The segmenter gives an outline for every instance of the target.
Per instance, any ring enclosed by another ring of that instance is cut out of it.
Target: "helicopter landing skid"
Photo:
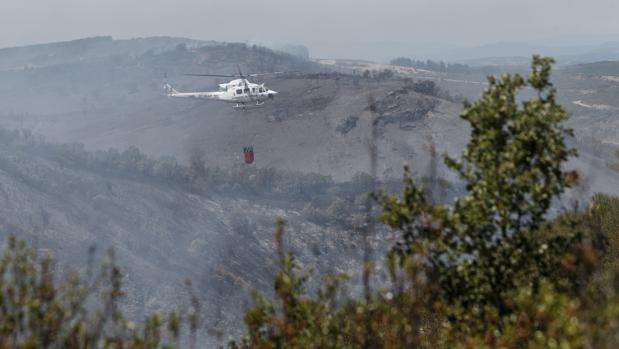
[[[237,104],[233,106],[233,109],[241,110],[245,110],[252,109],[254,108],[263,106],[265,103],[264,101],[256,101],[256,103],[254,104],[237,103]]]

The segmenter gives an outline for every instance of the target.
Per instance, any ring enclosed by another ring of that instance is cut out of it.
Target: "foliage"
[[[422,80],[420,81],[415,81],[411,83],[407,86],[414,91],[423,94],[431,96],[440,96],[442,92],[434,81],[430,80]],[[443,97],[449,98],[449,96],[443,93]]]
[[[68,275],[63,281],[57,282],[52,259],[48,257],[40,257],[23,242],[11,237],[0,260],[0,348],[172,348],[177,346],[180,332],[180,316],[173,312],[165,319],[157,314],[150,316],[139,326],[126,319],[122,311],[120,301],[124,294],[121,288],[122,278],[120,270],[114,263],[114,256],[110,252],[108,262],[104,264],[99,275],[92,280],[85,279],[76,273]],[[96,293],[100,296],[99,308],[93,309]]]
[[[428,303],[430,289],[420,267],[419,260],[409,259],[405,269],[399,269],[391,262],[392,272],[390,276],[392,288],[373,294],[369,303],[350,297],[348,293],[342,286],[347,279],[346,275],[333,275],[326,277],[323,287],[313,297],[307,290],[309,275],[301,271],[294,257],[285,251],[282,245],[284,226],[281,221],[275,233],[280,259],[280,271],[275,280],[275,300],[269,301],[259,295],[255,295],[255,304],[245,315],[248,333],[238,341],[229,342],[229,348],[399,348],[417,346],[431,348],[435,333],[421,326],[434,322],[434,316]],[[411,282],[418,284],[419,288],[412,288]]]
[[[275,298],[271,301],[255,293],[255,305],[244,314],[248,330],[245,336],[228,344],[229,348],[465,348],[615,348],[619,343],[616,334],[619,327],[619,299],[615,296],[600,300],[597,294],[585,296],[562,291],[553,285],[557,280],[541,278],[536,288],[530,285],[519,287],[506,292],[510,314],[501,315],[489,304],[484,311],[478,308],[470,309],[450,304],[436,297],[437,285],[432,282],[425,261],[428,251],[420,239],[410,244],[413,251],[401,259],[394,250],[387,255],[386,266],[388,281],[381,289],[375,290],[367,301],[351,295],[345,287],[346,275],[332,275],[325,277],[322,287],[316,293],[308,292],[309,274],[301,270],[293,255],[286,253],[282,245],[284,226],[281,222],[275,234],[280,260],[280,270],[274,282]],[[604,211],[602,220],[613,219],[608,210],[609,200],[600,204]],[[551,221],[553,228],[563,228],[561,221]],[[614,209],[619,208],[619,198],[612,198]],[[619,252],[618,246],[613,249],[615,254]],[[572,260],[570,267],[579,264]],[[456,314],[457,321],[449,320]],[[613,225],[616,233],[619,225]]]
[[[586,339],[579,315],[582,309],[579,301],[566,294],[558,293],[551,284],[543,281],[537,291],[528,286],[510,291],[512,314],[504,317],[486,315],[484,328],[469,328],[447,322],[441,330],[441,345],[450,348],[540,348],[582,348]],[[470,313],[464,312],[461,318],[480,316],[478,312]],[[479,324],[477,320],[469,319],[465,324]]]
[[[386,69],[382,70],[376,70],[369,71],[371,70],[366,70],[362,73],[362,77],[367,80],[372,79],[378,81],[384,81],[388,80],[393,79],[395,75],[393,71],[389,69]]]
[[[399,57],[392,59],[390,62],[391,65],[394,65],[407,67],[411,67],[413,66],[413,62],[410,58],[406,57]]]
[[[467,186],[467,194],[458,198],[449,206],[433,204],[427,199],[424,188],[416,184],[407,168],[401,197],[377,194],[384,210],[382,220],[400,233],[400,238],[385,259],[388,281],[362,298],[347,293],[339,275],[336,283],[325,282],[323,288],[314,295],[306,289],[309,276],[300,270],[293,256],[284,254],[280,242],[281,270],[275,283],[276,297],[271,302],[260,296],[245,318],[249,333],[239,341],[230,343],[230,348],[404,348],[607,348],[616,347],[619,318],[618,278],[614,278],[619,244],[614,244],[619,227],[619,199],[597,195],[588,211],[566,213],[550,221],[546,216],[552,201],[577,180],[576,173],[563,171],[564,161],[576,153],[565,145],[564,136],[572,133],[560,125],[568,115],[555,101],[555,92],[549,81],[551,60],[534,56],[532,73],[527,80],[517,75],[506,75],[500,81],[490,77],[490,85],[479,102],[468,106],[462,117],[471,124],[472,136],[460,159],[445,157],[446,164],[460,174]],[[537,91],[537,96],[519,106],[516,101],[517,91],[526,85]],[[280,225],[275,240],[280,241],[283,229]],[[606,297],[596,297],[602,289],[606,290]],[[598,264],[597,254],[604,262]]]
[[[579,316],[586,335],[588,347],[599,348],[614,348],[619,346],[619,337],[615,334],[619,333],[619,197],[614,197],[602,194],[597,194],[592,197],[590,205],[586,210],[567,212],[557,217],[545,227],[545,234],[550,236],[572,232],[580,232],[583,237],[583,243],[574,248],[568,258],[562,261],[564,268],[559,268],[550,276],[559,289],[575,298],[580,302]]]
[[[225,169],[214,167],[205,167],[205,161],[199,153],[192,153],[189,166],[180,165],[175,158],[167,156],[156,158],[147,156],[134,146],[122,151],[116,149],[89,151],[81,144],[60,144],[48,143],[28,130],[8,130],[0,128],[0,143],[13,152],[23,152],[32,157],[44,155],[48,159],[52,159],[63,167],[92,170],[101,173],[125,177],[159,181],[174,185],[179,185],[200,193],[248,194],[279,198],[284,197],[309,198],[317,193],[325,193],[335,185],[330,177],[314,174],[304,174],[267,168],[248,167],[244,165]],[[14,157],[9,154],[6,163],[15,163]],[[4,154],[0,151],[0,161],[3,161]],[[28,176],[28,173],[20,173],[19,176]],[[26,172],[17,167],[16,172]]]
[[[438,62],[430,60],[425,61],[417,60],[413,60],[409,58],[405,57],[399,57],[390,61],[390,64],[399,66],[408,67],[412,67],[420,69],[424,69],[432,71],[448,73],[467,73],[471,72],[471,68],[467,64],[451,63],[446,63],[442,61]]]
[[[562,171],[562,164],[576,152],[565,145],[564,136],[572,133],[560,125],[567,117],[565,110],[555,102],[556,92],[549,80],[552,60],[535,56],[533,60],[531,75],[526,79],[518,75],[505,75],[499,80],[489,77],[489,85],[478,102],[472,105],[465,101],[466,110],[461,115],[471,126],[471,138],[460,159],[445,156],[446,165],[457,172],[465,183],[468,194],[455,200],[451,206],[430,205],[426,200],[424,190],[411,179],[409,173],[405,177],[405,187],[401,198],[384,195],[380,196],[385,212],[381,219],[402,234],[396,250],[402,254],[410,254],[410,243],[419,239],[425,240],[429,246],[428,266],[433,270],[444,300],[467,309],[491,305],[503,316],[511,311],[505,306],[507,292],[518,286],[536,282],[554,268],[561,255],[577,236],[559,236],[552,239],[541,239],[537,233],[553,200],[576,180],[576,173]],[[517,92],[527,85],[537,91],[537,97],[517,105]]]

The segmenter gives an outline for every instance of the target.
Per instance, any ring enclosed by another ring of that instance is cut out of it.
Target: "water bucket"
[[[254,161],[254,153],[253,146],[249,146],[251,147],[244,147],[243,150],[244,160],[246,164],[252,164]]]

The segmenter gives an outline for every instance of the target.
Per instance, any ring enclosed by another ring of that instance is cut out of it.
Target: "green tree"
[[[404,57],[397,57],[399,58],[392,59],[390,62],[391,65],[394,65],[407,67],[411,67],[413,66],[413,62],[410,58]]]
[[[76,273],[68,275],[63,281],[59,282],[54,274],[53,260],[48,257],[40,257],[23,242],[10,237],[0,260],[0,349],[16,348],[20,349],[37,348],[173,348],[178,345],[181,321],[177,313],[172,313],[165,319],[156,314],[148,317],[141,325],[137,325],[126,319],[119,303],[124,294],[121,287],[122,277],[119,269],[114,263],[114,255],[110,253],[109,258],[93,281],[86,280]],[[92,308],[96,303],[96,295],[100,296],[99,308]],[[100,293],[93,292],[100,289]]]
[[[423,190],[407,174],[402,198],[381,195],[381,199],[385,212],[381,219],[393,228],[401,231],[401,239],[396,249],[403,254],[410,253],[411,242],[420,239],[425,240],[431,250],[428,261],[441,288],[444,299],[467,308],[491,305],[501,314],[509,312],[506,302],[506,292],[520,285],[535,285],[540,277],[548,273],[573,239],[569,237],[542,238],[538,233],[553,200],[577,179],[576,172],[563,172],[563,164],[576,152],[565,145],[564,137],[573,133],[560,124],[568,118],[567,112],[555,101],[556,91],[550,81],[552,59],[534,56],[529,78],[507,74],[498,79],[489,76],[489,86],[475,104],[465,103],[465,110],[460,116],[470,124],[471,137],[460,158],[445,157],[446,165],[457,172],[466,185],[467,194],[458,198],[449,206],[428,205]],[[518,103],[517,93],[527,86],[537,92],[534,98]]]

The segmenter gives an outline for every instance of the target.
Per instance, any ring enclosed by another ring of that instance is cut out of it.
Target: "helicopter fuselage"
[[[260,103],[275,96],[277,92],[269,89],[262,84],[251,83],[246,79],[237,79],[223,84],[219,84],[219,91],[205,92],[179,92],[166,83],[164,87],[165,87],[168,97],[183,98],[209,99],[218,100],[235,103],[248,103],[253,102]]]

